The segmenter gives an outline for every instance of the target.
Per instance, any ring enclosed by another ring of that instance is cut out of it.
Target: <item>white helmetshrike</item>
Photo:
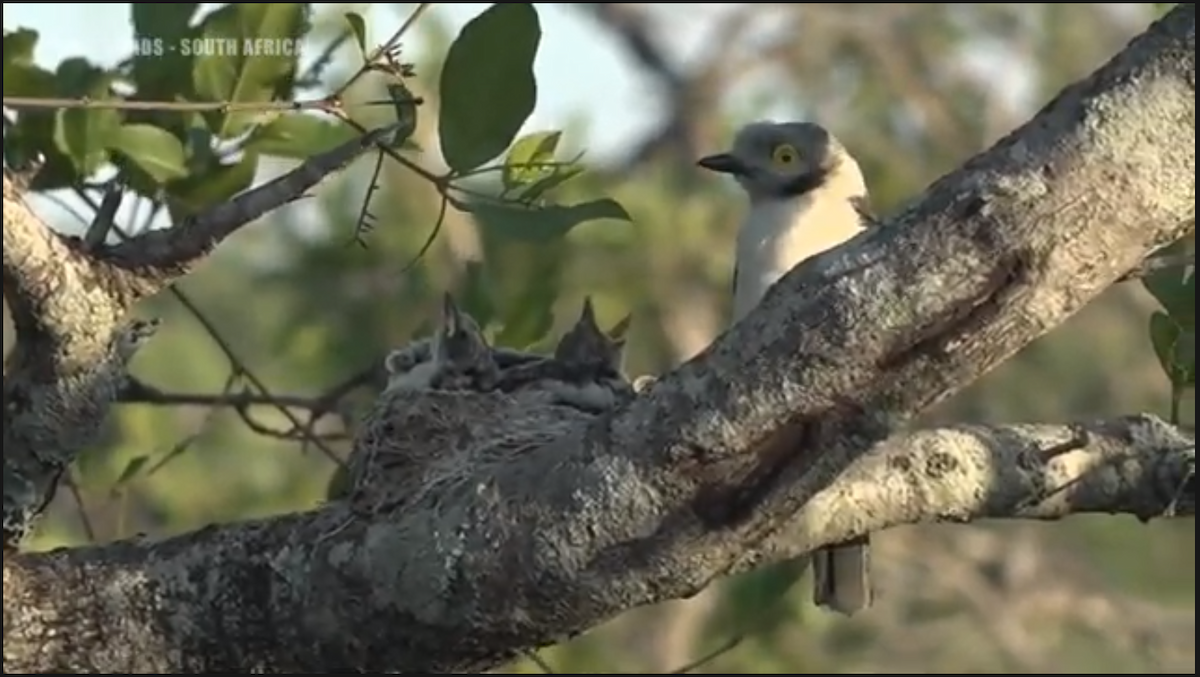
[[[858,165],[836,138],[821,126],[810,122],[753,122],[738,131],[731,150],[699,159],[699,167],[733,176],[749,197],[749,211],[738,233],[734,277],[733,322],[739,321],[759,303],[770,287],[795,266],[854,237],[871,223],[865,182]],[[872,594],[868,573],[869,540],[865,537],[814,552],[814,603],[848,615],[870,606]]]

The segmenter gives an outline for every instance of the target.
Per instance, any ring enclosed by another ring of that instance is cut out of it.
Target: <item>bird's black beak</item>
[[[703,157],[696,162],[698,166],[710,171],[738,176],[744,175],[748,172],[746,166],[737,158],[729,153],[720,153]]]

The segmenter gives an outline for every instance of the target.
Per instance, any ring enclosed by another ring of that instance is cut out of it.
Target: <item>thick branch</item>
[[[3,394],[4,494],[4,550],[14,547],[49,500],[62,471],[86,445],[92,444],[125,371],[125,360],[152,332],[153,324],[124,325],[128,307],[107,293],[106,270],[87,258],[78,241],[64,238],[47,227],[24,203],[15,176],[6,169],[3,181],[4,217],[3,244],[4,291],[18,336],[17,344],[5,361]]]
[[[104,291],[104,285],[97,283],[100,274],[73,240],[62,237],[45,225],[29,208],[21,194],[18,178],[6,168],[3,180],[4,225],[3,234],[3,262],[4,292],[18,335],[27,342],[39,341],[42,351],[77,355],[84,359],[96,356],[107,341],[107,333],[123,318],[126,309],[117,306]]]
[[[1195,516],[1195,438],[1153,416],[1134,416],[1119,420],[1068,425],[957,426],[918,431],[897,436],[852,464],[833,486],[817,494],[800,511],[793,525],[771,544],[780,551],[754,553],[770,559],[898,525],[937,521],[966,522],[986,518],[1054,520],[1081,513],[1129,514],[1144,521],[1163,516]]]
[[[351,518],[341,506],[267,522],[209,529],[160,544],[134,543],[6,559],[4,576],[6,672],[151,673],[475,672],[492,666],[517,649],[584,629],[609,612],[678,595],[675,586],[644,585],[622,597],[600,594],[605,581],[624,577],[630,562],[596,553],[593,559],[570,560],[594,579],[589,583],[551,578],[522,568],[570,554],[538,549],[562,547],[563,541],[544,541],[517,521],[506,526],[522,533],[522,549],[489,550],[451,535],[469,507],[453,507],[439,514],[431,504],[374,526]],[[1162,514],[1172,503],[1185,473],[1194,471],[1194,442],[1151,416],[1083,426],[978,426],[920,431],[881,445],[805,507],[808,529],[791,533],[790,553],[839,541],[848,534],[913,522],[998,517],[1053,519],[1080,512],[1128,512],[1145,518]],[[525,481],[526,499],[539,501],[548,520],[555,508],[570,510],[570,496],[537,496],[537,486]],[[511,581],[495,578],[502,570],[519,579],[539,578],[545,590],[510,590]],[[562,585],[593,589],[587,597],[558,598]],[[636,480],[634,467],[612,468],[613,481]],[[692,570],[713,570],[716,563],[696,554]],[[501,569],[490,559],[516,557]]]

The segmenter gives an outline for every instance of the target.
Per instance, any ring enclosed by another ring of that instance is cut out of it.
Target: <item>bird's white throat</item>
[[[833,182],[804,195],[783,199],[755,199],[737,236],[736,284],[734,308],[735,319],[739,319],[751,310],[775,282],[802,261],[828,250],[855,236],[863,227],[860,215],[850,198],[865,195],[865,189],[844,183]]]

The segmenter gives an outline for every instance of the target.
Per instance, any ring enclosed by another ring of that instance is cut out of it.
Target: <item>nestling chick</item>
[[[631,321],[631,316],[627,316],[617,323],[609,333],[602,331],[598,325],[590,297],[585,297],[581,313],[574,326],[562,336],[554,351],[554,359],[588,370],[594,376],[615,377],[620,375],[620,371],[625,343],[624,336]]]
[[[492,350],[475,320],[457,307],[449,293],[443,296],[440,325],[427,349],[428,358],[423,360],[419,350],[403,349],[391,352],[385,360],[385,367],[388,373],[387,391],[402,390],[406,391],[431,389],[484,391],[492,389],[496,384],[499,372]]]
[[[626,395],[632,396],[632,390],[621,374],[620,368],[623,355],[624,337],[630,323],[630,317],[623,318],[609,333],[602,332],[597,323],[590,299],[585,299],[582,311],[574,326],[561,337],[551,358],[538,363],[505,370],[499,388],[510,391],[536,386],[549,394],[555,402],[591,412],[600,413],[611,409]]]

